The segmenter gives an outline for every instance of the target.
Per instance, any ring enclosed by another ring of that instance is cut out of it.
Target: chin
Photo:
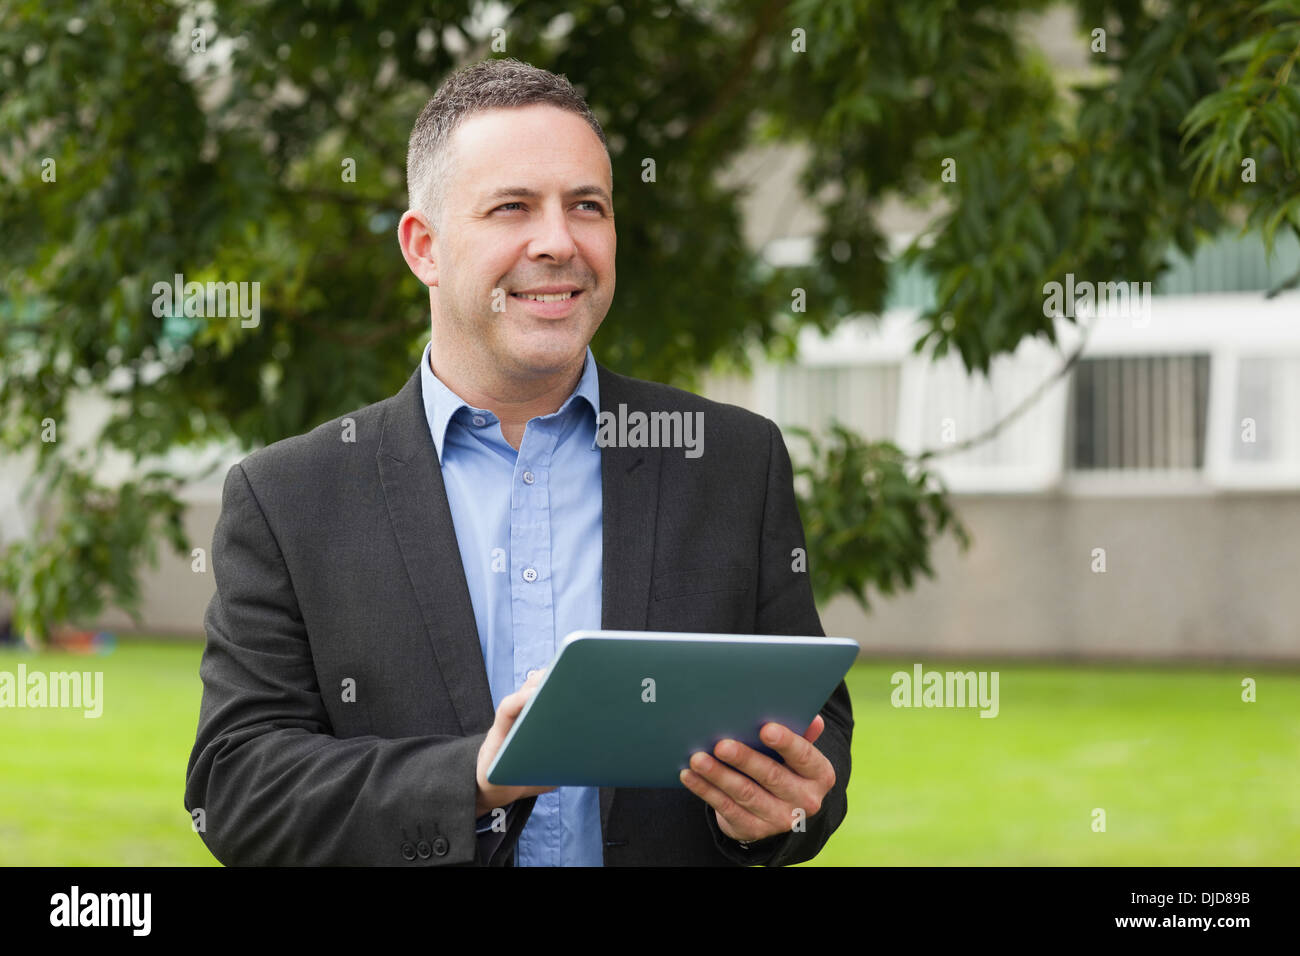
[[[545,343],[536,341],[522,342],[509,350],[517,365],[535,372],[553,372],[562,370],[576,362],[581,360],[585,353],[588,341],[572,335],[563,335]]]
[[[554,374],[570,368],[583,352],[576,353],[568,352],[561,354],[548,353],[526,353],[518,357],[518,365],[534,373],[541,374]]]

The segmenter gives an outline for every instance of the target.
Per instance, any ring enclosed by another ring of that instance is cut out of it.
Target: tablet
[[[848,671],[858,652],[857,642],[847,638],[589,630],[571,632],[512,727],[487,772],[487,780],[494,785],[567,786],[682,787],[679,774],[695,751],[710,751],[723,738],[736,739],[781,762],[781,757],[759,740],[759,729],[772,720],[803,734]]]

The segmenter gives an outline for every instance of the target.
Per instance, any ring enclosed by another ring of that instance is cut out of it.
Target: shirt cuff
[[[766,865],[784,849],[791,837],[792,833],[781,833],[756,841],[750,842],[747,847],[723,832],[718,824],[715,812],[711,806],[706,804],[704,808],[710,831],[714,834],[720,852],[733,862],[742,865]]]

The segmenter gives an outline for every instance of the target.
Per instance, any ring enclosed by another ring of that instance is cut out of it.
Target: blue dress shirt
[[[505,439],[495,414],[469,405],[433,374],[428,344],[421,360],[422,396],[431,433],[438,457],[473,608],[494,707],[524,683],[530,671],[548,666],[561,640],[574,630],[601,627],[602,537],[601,455],[595,439],[599,402],[597,370],[589,347],[579,385],[556,412],[528,420],[518,452]],[[519,866],[604,865],[598,787],[563,787],[540,795],[518,840],[515,861]]]

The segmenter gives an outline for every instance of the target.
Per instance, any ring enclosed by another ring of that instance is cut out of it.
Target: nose
[[[530,240],[528,252],[530,258],[550,257],[557,262],[564,263],[576,254],[576,245],[572,236],[564,209],[556,205],[548,205],[544,213],[536,222],[536,233]]]

